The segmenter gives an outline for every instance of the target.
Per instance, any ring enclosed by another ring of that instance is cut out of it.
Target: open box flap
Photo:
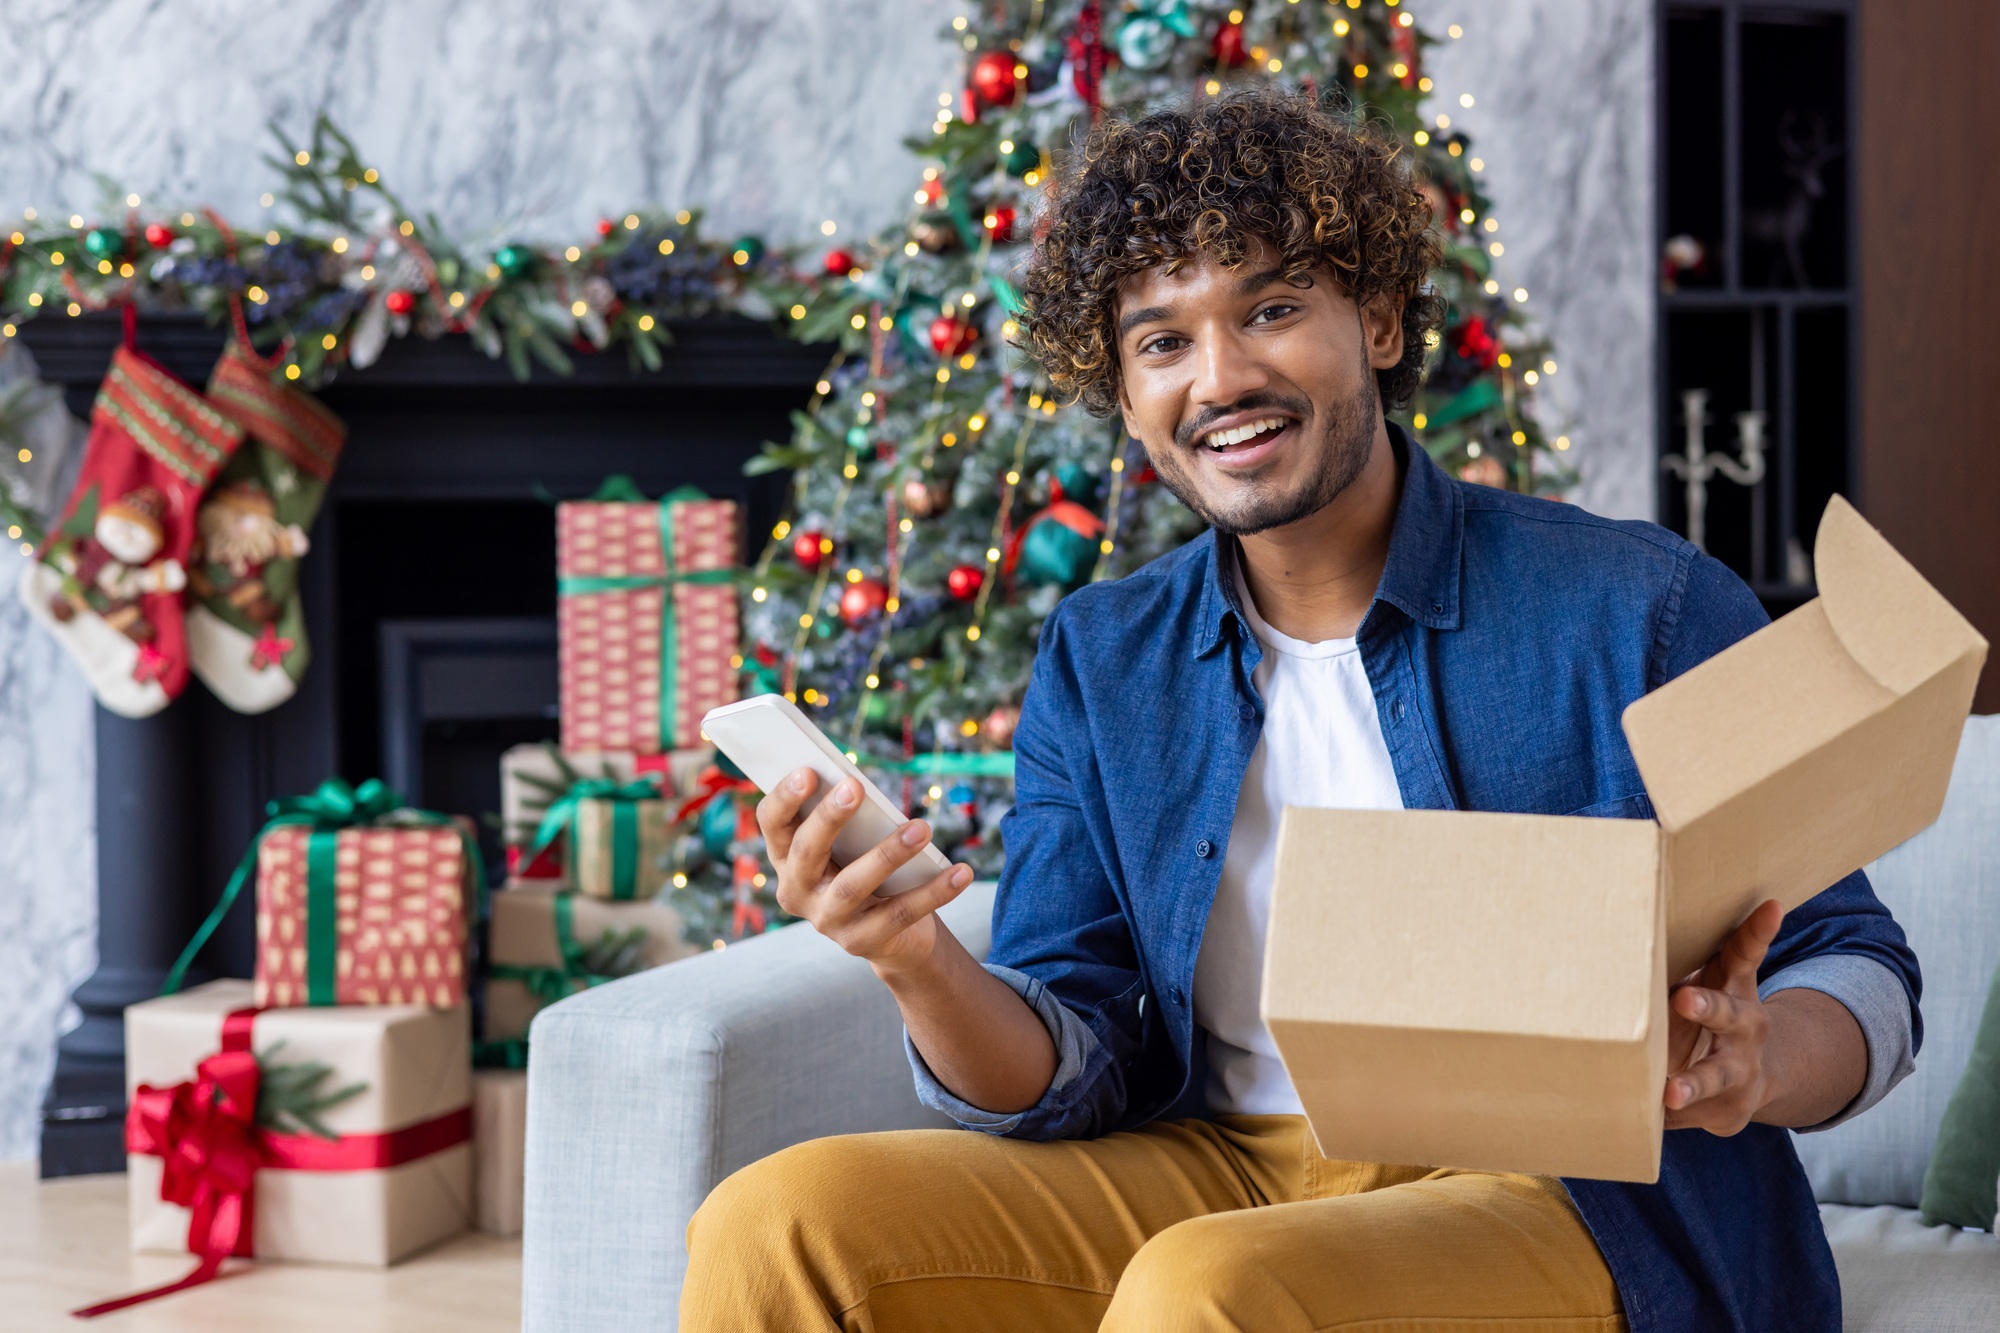
[[[1668,840],[1670,969],[1700,961],[1757,901],[1777,897],[1789,910],[1935,820],[1986,645],[1976,631],[1843,500],[1834,499],[1823,520],[1816,557],[1823,595],[1630,705],[1622,718],[1628,742]]]

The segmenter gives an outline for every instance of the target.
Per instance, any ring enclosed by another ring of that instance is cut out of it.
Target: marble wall
[[[899,141],[927,123],[938,92],[954,84],[958,52],[938,35],[962,0],[383,0],[294,0],[280,10],[247,0],[10,0],[0,57],[0,216],[23,209],[97,212],[108,185],[182,207],[211,204],[237,220],[258,218],[272,118],[297,134],[323,109],[352,135],[408,204],[461,229],[547,239],[579,234],[603,214],[643,203],[706,207],[715,230],[803,240],[829,217],[848,235],[894,220],[913,169]],[[1621,517],[1652,514],[1651,6],[1647,0],[1410,0],[1429,28],[1459,22],[1466,34],[1433,52],[1440,106],[1474,133],[1503,224],[1502,279],[1530,289],[1532,312],[1556,342],[1561,370],[1546,395],[1551,422],[1575,439],[1583,504]],[[65,994],[90,969],[94,886],[90,704],[75,673],[11,602],[13,557],[0,552],[0,1157],[29,1155]]]

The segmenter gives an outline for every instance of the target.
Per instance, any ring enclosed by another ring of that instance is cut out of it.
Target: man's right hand
[[[778,878],[777,899],[784,911],[806,920],[849,953],[867,959],[884,978],[919,968],[930,960],[940,932],[934,911],[957,897],[974,877],[970,866],[955,865],[918,888],[886,899],[873,896],[890,874],[916,855],[930,839],[931,828],[922,820],[911,820],[849,866],[836,870],[829,857],[835,836],[861,807],[861,790],[853,778],[842,781],[803,819],[799,810],[820,781],[811,768],[800,768],[762,799],[756,812]]]

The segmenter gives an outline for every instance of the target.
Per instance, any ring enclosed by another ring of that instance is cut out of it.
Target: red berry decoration
[[[986,106],[1003,107],[1012,105],[1018,94],[1017,58],[1010,52],[990,51],[981,55],[973,64],[969,80],[973,91]]]
[[[1499,343],[1490,330],[1485,319],[1474,315],[1448,334],[1458,355],[1479,365],[1482,369],[1492,367],[1498,359]]]
[[[977,331],[969,322],[948,314],[940,314],[928,327],[929,340],[937,355],[944,358],[954,357],[968,351],[977,340]]]
[[[824,534],[817,530],[807,529],[799,531],[792,543],[792,550],[795,561],[803,569],[809,572],[817,570],[827,553],[823,548]]]
[[[175,231],[165,224],[155,222],[146,226],[143,233],[147,244],[156,249],[166,248],[175,238]]]
[[[853,254],[844,248],[838,248],[828,251],[823,261],[825,273],[834,276],[845,276],[859,266]]]
[[[865,578],[857,582],[850,583],[843,591],[839,602],[840,614],[849,628],[857,628],[885,608],[888,595],[886,586],[878,580]]]
[[[596,225],[597,232],[602,237],[609,237],[615,228],[615,224],[611,219],[601,218]]]
[[[1225,23],[1218,28],[1212,43],[1212,50],[1218,64],[1225,68],[1239,68],[1248,63],[1248,54],[1244,44],[1244,31],[1241,23]]]
[[[407,290],[391,290],[384,298],[385,307],[391,314],[401,316],[410,314],[415,306],[415,296]]]
[[[1013,240],[1014,228],[1017,217],[1017,211],[1012,206],[1000,205],[989,210],[982,219],[985,233],[997,244],[1008,244]]]
[[[952,597],[963,602],[969,602],[977,596],[984,582],[984,571],[976,565],[964,564],[952,568],[947,575],[947,587]]]

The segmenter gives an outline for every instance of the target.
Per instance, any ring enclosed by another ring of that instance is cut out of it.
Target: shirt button
[[[1392,720],[1399,722],[1403,719],[1405,711],[1405,706],[1402,700],[1398,699],[1392,706]]]
[[[1250,723],[1254,721],[1256,717],[1256,711],[1254,706],[1246,703],[1241,706],[1239,711],[1241,720],[1246,723]]]
[[[1170,990],[1170,998],[1176,1006],[1180,1005],[1183,1001],[1183,994],[1181,988],[1177,986],[1173,986]]]
[[[1196,856],[1203,858],[1210,858],[1214,851],[1214,846],[1210,840],[1204,838],[1198,840],[1195,845]]]

